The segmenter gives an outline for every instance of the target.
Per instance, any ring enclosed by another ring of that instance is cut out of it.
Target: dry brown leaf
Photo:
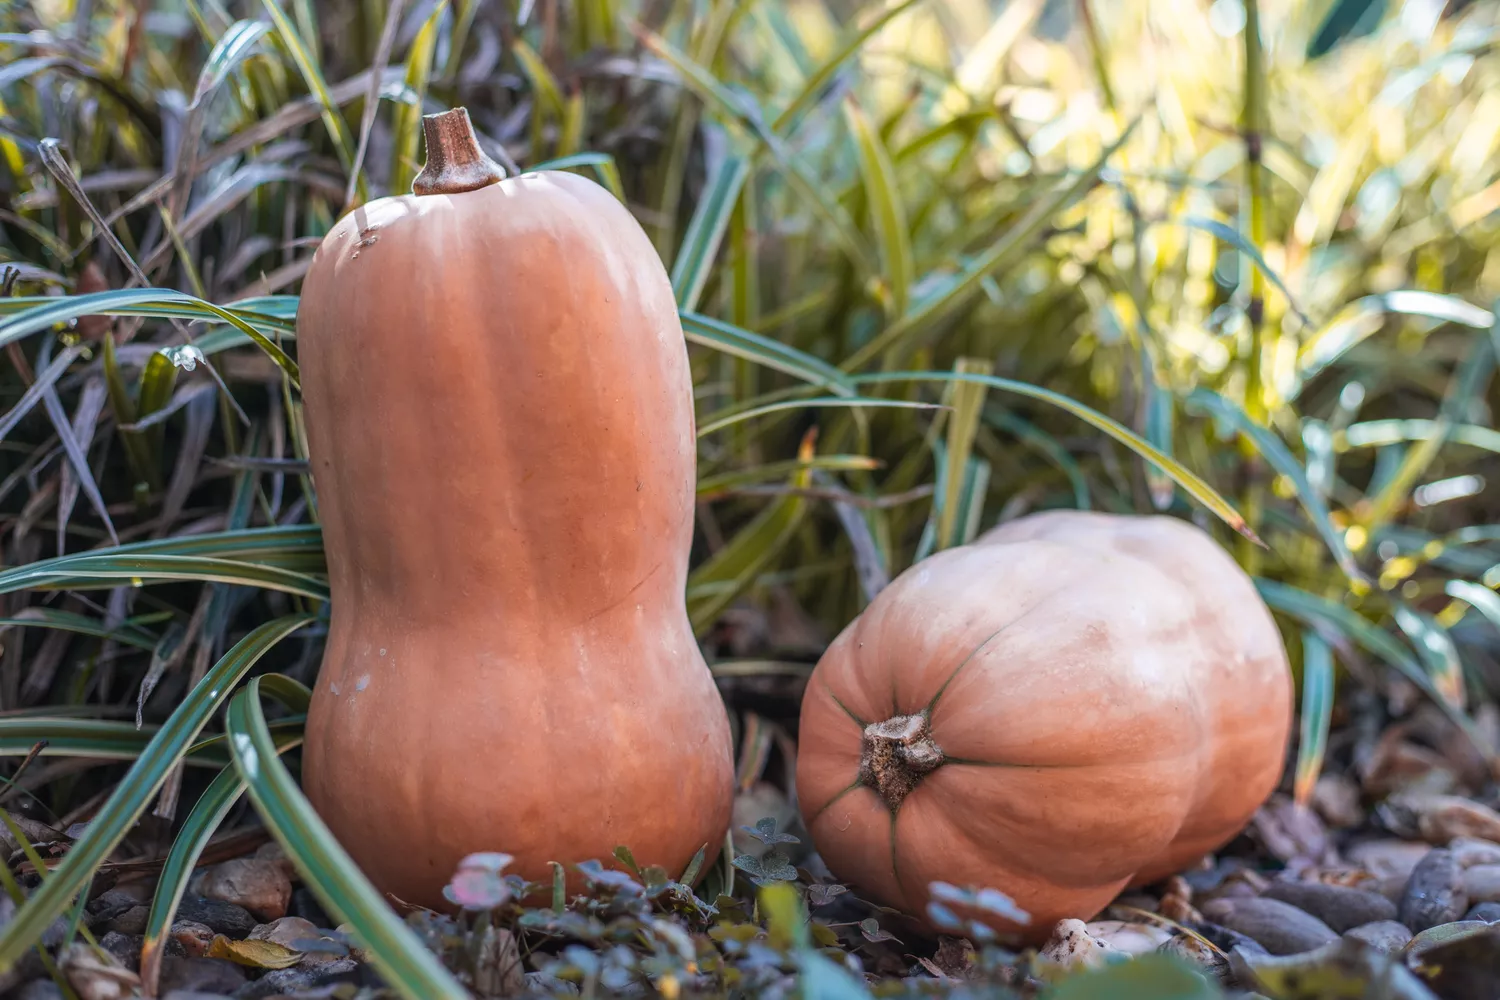
[[[206,953],[206,957],[227,960],[241,965],[263,969],[285,969],[297,964],[303,957],[300,952],[274,942],[254,939],[232,940],[222,935],[216,935]]]

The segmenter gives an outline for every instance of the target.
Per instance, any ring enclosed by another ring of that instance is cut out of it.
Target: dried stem
[[[505,170],[482,151],[465,107],[459,107],[439,114],[424,116],[423,120],[426,145],[426,161],[422,170],[412,183],[412,192],[417,195],[456,194],[474,190],[497,183],[506,177]]]

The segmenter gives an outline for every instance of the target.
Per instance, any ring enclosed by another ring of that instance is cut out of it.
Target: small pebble
[[[1463,885],[1463,874],[1452,853],[1436,847],[1415,868],[1407,884],[1398,908],[1398,918],[1416,934],[1435,926],[1456,921],[1466,911],[1468,904]]]
[[[1394,920],[1382,920],[1356,927],[1346,932],[1343,938],[1359,940],[1384,953],[1394,954],[1402,950],[1412,938],[1412,932],[1403,924]]]
[[[1396,918],[1397,908],[1393,902],[1378,893],[1341,886],[1315,882],[1275,881],[1269,887],[1263,896],[1290,904],[1318,918],[1336,932],[1341,933],[1357,926]]]
[[[1374,884],[1373,889],[1393,903],[1398,904],[1404,894],[1406,885],[1410,878],[1410,873],[1386,876],[1381,878]]]
[[[274,920],[286,915],[291,900],[292,886],[283,861],[272,858],[241,858],[215,865],[196,877],[191,884],[193,891],[206,898],[215,899],[239,905],[263,921]]]
[[[198,922],[183,920],[176,920],[169,929],[169,941],[173,942],[189,957],[201,957],[206,953],[216,935],[212,928]]]
[[[249,939],[269,941],[297,951],[297,942],[321,937],[321,932],[311,922],[303,918],[288,916],[258,926],[248,935]]]
[[[1392,840],[1376,840],[1363,842],[1348,849],[1345,853],[1349,860],[1359,865],[1377,877],[1408,876],[1430,849],[1430,845],[1419,842]]]
[[[1500,864],[1487,864],[1470,867],[1464,870],[1462,876],[1464,889],[1470,903],[1491,903],[1500,902]]]
[[[1500,865],[1500,843],[1469,837],[1459,837],[1450,842],[1447,846],[1454,855],[1460,866],[1466,868],[1482,865]]]
[[[1206,917],[1255,940],[1274,956],[1299,954],[1337,941],[1339,936],[1323,921],[1291,904],[1268,898],[1251,899],[1219,899],[1203,904],[1202,911]]]
[[[1359,826],[1364,821],[1364,811],[1360,804],[1361,790],[1352,780],[1341,775],[1323,774],[1317,781],[1312,792],[1311,805],[1331,827],[1346,828]]]
[[[1419,816],[1419,830],[1423,838],[1436,845],[1446,845],[1456,838],[1462,837],[1495,841],[1500,839],[1500,813],[1476,802],[1457,796],[1433,796],[1423,801]]]
[[[243,939],[260,923],[243,907],[227,902],[190,895],[180,901],[176,916],[179,921],[188,921],[205,925],[216,933],[235,939]]]
[[[1153,951],[1170,940],[1172,935],[1170,931],[1156,925],[1137,922],[1113,921],[1096,921],[1085,924],[1088,932],[1092,937],[1119,951],[1131,954],[1142,954]]]
[[[1198,939],[1185,934],[1179,934],[1174,936],[1160,946],[1157,951],[1170,955],[1197,967],[1210,975],[1222,984],[1229,982],[1231,973],[1227,959]]]
[[[328,927],[333,926],[333,922],[311,891],[305,888],[296,888],[293,893],[291,904],[289,908],[289,915],[304,918],[317,927]]]
[[[1500,903],[1490,902],[1484,902],[1471,907],[1469,911],[1465,914],[1463,919],[1467,921],[1481,921],[1487,923],[1493,923],[1500,922]]]
[[[308,967],[295,967],[269,972],[259,979],[241,986],[233,992],[234,1000],[257,1000],[310,990],[336,982],[352,980],[358,976],[360,966],[350,958]]]
[[[135,972],[139,972],[139,960],[143,937],[138,934],[128,934],[115,931],[110,931],[97,938],[100,947],[114,957],[122,966]]]
[[[101,894],[87,904],[86,909],[90,917],[90,927],[111,920],[142,903],[132,892],[116,889],[111,889]]]
[[[1226,954],[1238,948],[1249,954],[1269,954],[1261,944],[1243,934],[1209,920],[1203,920],[1193,925],[1192,929]]]
[[[1075,919],[1065,919],[1058,922],[1046,944],[1039,950],[1038,955],[1041,960],[1066,968],[1097,966],[1103,964],[1107,957],[1118,952],[1114,947],[1091,934],[1087,925],[1082,921]]]
[[[131,908],[113,917],[105,926],[109,931],[125,935],[140,935],[144,933],[150,910],[148,906],[136,905]]]
[[[296,875],[295,867],[286,856],[284,851],[280,844],[274,840],[260,846],[254,853],[253,858],[271,861],[282,867],[290,879],[295,879]]]

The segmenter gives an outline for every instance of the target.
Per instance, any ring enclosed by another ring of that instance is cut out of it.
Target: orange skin
[[[875,900],[925,920],[929,882],[1002,890],[1032,917],[1024,929],[973,911],[963,914],[1037,942],[1063,917],[1091,918],[1124,888],[1177,872],[1234,837],[1279,782],[1292,715],[1291,678],[1280,634],[1249,579],[1208,535],[1180,519],[1059,511],[1018,518],[967,546],[936,554],[903,573],[833,642],[812,674],[802,708],[797,782],[801,808],[814,842],[831,869]],[[866,724],[922,714],[943,762],[920,776],[894,810],[861,769]]]
[[[307,430],[333,594],[330,633],[307,724],[305,791],[335,835],[377,887],[408,903],[443,909],[442,887],[470,852],[503,851],[516,857],[509,870],[532,880],[550,878],[549,862],[609,861],[617,844],[677,877],[700,848],[723,842],[734,785],[727,715],[691,631],[683,602],[694,511],[695,435],[688,361],[670,284],[649,239],[624,207],[603,189],[578,175],[544,171],[465,191],[380,199],[344,217],[323,241],[306,278],[297,322]]]

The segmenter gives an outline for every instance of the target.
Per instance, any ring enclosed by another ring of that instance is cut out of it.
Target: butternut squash
[[[479,148],[464,108],[425,118],[427,163],[409,195],[379,199],[348,214],[323,239],[304,282],[297,325],[308,443],[332,591],[331,629],[307,724],[304,788],[324,820],[376,886],[407,903],[443,907],[442,888],[467,853],[503,850],[516,858],[510,870],[534,880],[550,877],[548,862],[608,861],[617,844],[676,877],[705,843],[712,852],[726,831],[732,795],[731,743],[725,709],[688,626],[684,592],[694,513],[695,431],[687,356],[670,283],[650,242],[628,211],[601,186],[565,171],[506,176]]]

